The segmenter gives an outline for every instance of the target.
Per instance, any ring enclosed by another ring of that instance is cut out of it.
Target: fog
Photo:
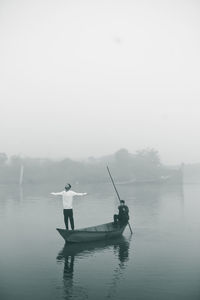
[[[0,126],[0,152],[5,152],[9,155],[17,154],[38,157],[64,158],[62,157],[81,158],[92,156],[99,156],[115,152],[121,148],[126,148],[131,152],[148,147],[158,150],[163,162],[171,164],[185,162],[200,162],[200,145],[198,138],[200,102],[200,71],[200,21],[199,17],[200,5],[198,1],[141,1],[113,0],[99,1],[25,0],[0,0],[0,7]]]

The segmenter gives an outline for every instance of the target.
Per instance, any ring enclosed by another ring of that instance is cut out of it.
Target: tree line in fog
[[[90,157],[87,159],[79,161],[68,158],[58,160],[24,157],[15,155],[8,158],[8,156],[4,153],[0,153],[0,183],[19,183],[20,173],[21,168],[23,167],[23,183],[31,184],[56,182],[64,182],[68,181],[74,183],[78,182],[83,183],[87,183],[104,182],[108,181],[108,177],[106,167],[108,164],[114,176],[115,180],[120,183],[136,182],[134,183],[151,182],[182,182],[182,171],[180,167],[172,168],[165,166],[161,161],[158,151],[151,149],[144,149],[131,153],[125,149],[121,149],[114,154],[98,158]]]

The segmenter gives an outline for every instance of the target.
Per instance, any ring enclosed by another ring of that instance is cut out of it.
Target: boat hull
[[[101,225],[78,230],[71,230],[61,229],[57,228],[57,230],[64,239],[66,242],[73,243],[94,242],[92,241],[107,240],[112,239],[121,236],[126,226],[127,225],[121,226],[121,227],[117,225],[117,226],[112,223],[109,223]]]

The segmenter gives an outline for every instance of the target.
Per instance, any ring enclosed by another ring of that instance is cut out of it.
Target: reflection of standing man
[[[73,197],[76,196],[83,196],[88,194],[86,193],[77,193],[71,190],[71,185],[69,184],[67,184],[64,191],[55,193],[53,192],[50,194],[55,195],[60,195],[62,196],[63,204],[63,208],[64,220],[67,231],[68,229],[68,218],[70,221],[71,229],[74,230],[74,226],[73,211],[73,205],[72,207],[73,201]]]

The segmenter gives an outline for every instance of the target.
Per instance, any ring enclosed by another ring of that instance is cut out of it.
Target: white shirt
[[[71,190],[67,191],[64,191],[56,193],[53,192],[50,194],[55,195],[60,195],[62,196],[63,204],[63,208],[66,209],[73,209],[73,205],[72,207],[73,201],[73,197],[76,196],[83,196],[88,194],[86,193],[77,193]]]

